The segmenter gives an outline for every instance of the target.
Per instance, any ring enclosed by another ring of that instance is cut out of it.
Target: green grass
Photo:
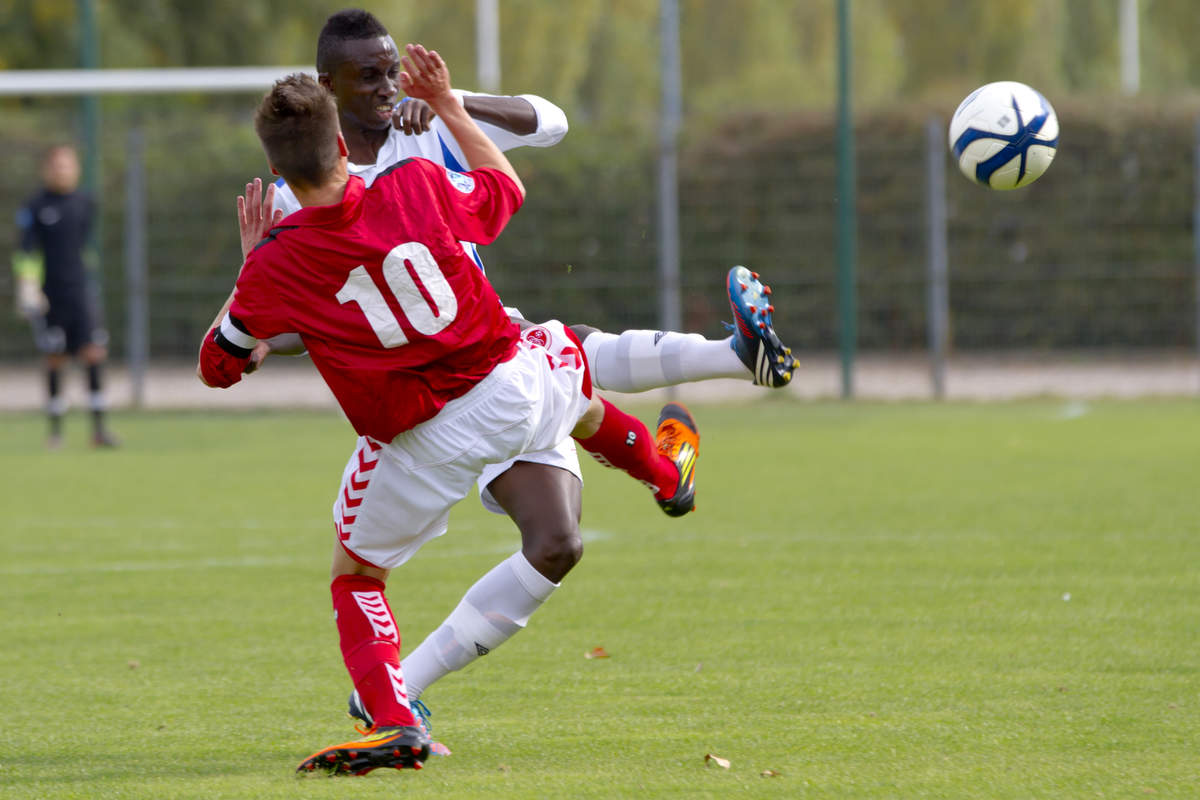
[[[376,772],[363,779],[292,778],[301,757],[351,732],[342,710],[350,685],[340,660],[328,596],[329,509],[352,438],[344,421],[322,414],[119,414],[113,423],[127,445],[117,453],[86,450],[82,418],[73,418],[67,450],[45,453],[36,415],[0,418],[4,533],[0,540],[0,601],[4,614],[0,667],[0,798],[611,798],[615,797],[988,798],[1195,797],[1200,781],[1200,514],[1196,503],[1200,421],[1194,401],[1103,402],[1072,414],[1062,403],[849,405],[764,402],[754,406],[694,409],[703,434],[698,513],[677,521],[660,514],[645,491],[618,473],[585,463],[585,558],[523,634],[426,693],[438,734],[455,752],[419,773]],[[451,531],[393,574],[388,591],[409,647],[435,626],[476,578],[518,546],[514,528],[470,499],[454,511]],[[710,751],[733,762],[728,772],[703,761]],[[583,658],[600,645],[611,659]]]

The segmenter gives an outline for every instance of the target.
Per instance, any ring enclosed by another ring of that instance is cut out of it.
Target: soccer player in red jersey
[[[521,333],[458,240],[491,242],[522,202],[525,191],[508,161],[470,120],[450,91],[448,70],[437,54],[410,44],[401,81],[409,95],[426,99],[470,154],[473,172],[455,172],[418,158],[402,162],[367,189],[346,171],[346,150],[333,97],[308,77],[294,75],[278,83],[257,110],[256,127],[271,165],[296,193],[305,207],[270,232],[245,261],[235,289],[201,346],[198,374],[206,384],[225,387],[239,381],[258,339],[296,330],[361,438],[346,470],[335,509],[338,545],[334,551],[331,589],[345,664],[375,723],[363,739],[322,749],[305,760],[299,769],[361,774],[377,767],[420,767],[429,752],[429,741],[413,715],[399,659],[400,637],[383,592],[390,569],[405,562],[424,542],[445,532],[450,506],[469,492],[483,465],[553,445],[569,434],[587,438],[601,429],[605,406],[592,393],[586,362],[574,337],[559,322],[546,323]],[[486,652],[519,630],[555,586],[518,551],[472,588],[484,587],[486,614],[470,593],[446,622],[447,646]]]
[[[579,531],[582,477],[573,441],[568,437],[549,449],[522,453],[513,459],[487,465],[477,481],[483,505],[491,511],[508,514],[521,532],[521,552],[482,576],[447,620],[405,656],[402,664],[411,701],[419,699],[424,691],[451,671],[462,669],[512,634],[493,630],[489,636],[457,646],[447,645],[478,613],[492,620],[498,598],[526,593],[529,584],[535,584],[534,594],[543,599],[581,559],[583,546]],[[425,133],[407,137],[392,127],[392,105],[398,90],[400,55],[393,40],[373,16],[362,10],[345,10],[330,17],[317,42],[318,79],[337,101],[341,128],[349,153],[348,171],[363,178],[367,186],[404,157],[421,156],[456,171],[472,161],[462,153],[455,137],[439,118],[425,119]],[[697,436],[694,422],[682,405],[667,404],[653,432],[639,420],[603,400],[605,410],[598,429],[579,443],[605,465],[621,468],[651,488],[660,507],[671,516],[683,515],[694,507],[694,459]],[[566,131],[565,114],[546,100],[532,96],[504,97],[472,94],[458,101],[501,150],[522,144],[551,145]],[[237,201],[244,254],[254,248],[267,228],[281,221],[271,215],[271,197],[277,189],[285,194],[289,213],[300,207],[290,186],[268,187],[265,197],[257,180]],[[369,726],[374,722],[370,708],[356,691],[349,699],[349,713]],[[344,518],[356,515],[343,496],[334,507],[335,525],[344,526]],[[520,582],[510,562],[531,565],[540,578]],[[545,337],[545,327],[519,320],[528,338]],[[464,241],[463,247],[482,269],[474,244]],[[352,494],[356,473],[349,469],[343,482]],[[423,724],[428,710],[424,703],[413,703]],[[429,106],[412,97],[403,107]],[[255,357],[261,357],[266,345],[261,342]],[[305,349],[293,341],[292,353]]]

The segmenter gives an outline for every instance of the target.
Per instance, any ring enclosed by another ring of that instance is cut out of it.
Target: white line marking
[[[1087,415],[1090,411],[1090,407],[1087,403],[1080,401],[1073,401],[1062,407],[1057,415],[1059,419],[1067,420],[1079,418]]]
[[[286,556],[248,556],[233,558],[208,558],[112,562],[108,563],[64,564],[39,564],[20,566],[0,566],[0,575],[43,576],[97,573],[137,573],[180,570],[213,569],[253,569],[276,567],[322,565],[320,559],[305,555]],[[483,553],[510,554],[520,545],[514,540],[485,548],[466,547],[435,548],[413,558],[456,558]],[[613,538],[610,532],[585,528],[580,534],[584,542],[595,542]]]
[[[306,565],[314,563],[311,558],[294,556],[281,557],[204,558],[163,561],[135,561],[104,563],[91,563],[75,565],[49,564],[19,567],[0,567],[0,574],[38,576],[91,573],[149,572],[179,570],[245,568],[255,568]]]

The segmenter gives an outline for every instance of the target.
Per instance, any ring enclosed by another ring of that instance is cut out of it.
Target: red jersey
[[[298,331],[315,364],[357,432],[385,442],[434,415],[449,401],[464,394],[514,353],[519,333],[481,269],[466,254],[459,239],[486,244],[494,239],[523,201],[516,184],[498,170],[483,169],[461,174],[423,159],[409,159],[379,176],[368,190],[359,177],[351,176],[340,204],[303,208],[270,232],[245,261],[228,317],[206,336],[200,355],[201,372],[209,385],[228,386],[240,380],[255,340]]]

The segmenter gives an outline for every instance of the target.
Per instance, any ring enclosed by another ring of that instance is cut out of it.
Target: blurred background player
[[[45,354],[49,425],[48,446],[55,449],[62,445],[62,419],[68,405],[62,392],[61,369],[71,356],[77,357],[86,369],[92,422],[92,444],[97,447],[115,447],[118,441],[106,430],[102,367],[106,357],[107,333],[100,324],[97,297],[84,256],[94,216],[93,200],[79,189],[80,165],[75,148],[60,144],[48,149],[41,166],[42,188],[18,211],[19,247],[14,256],[17,311],[30,320],[38,349]]]

